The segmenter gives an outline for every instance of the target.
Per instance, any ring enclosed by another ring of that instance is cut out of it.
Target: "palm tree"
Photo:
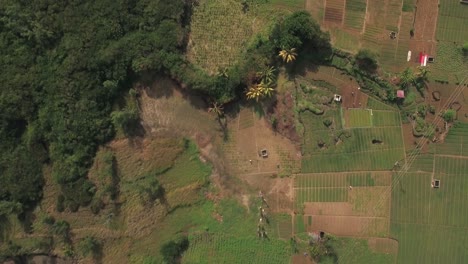
[[[252,86],[247,90],[246,95],[248,100],[255,99],[258,103],[258,100],[262,97],[263,93],[263,87],[258,84],[253,86]]]
[[[211,106],[208,110],[208,112],[212,112],[216,114],[218,117],[219,118],[220,118],[225,115],[224,114],[223,110],[224,110],[222,105],[217,102],[212,102]]]
[[[269,97],[271,96],[274,90],[270,85],[262,82],[257,86],[260,86],[262,90],[262,96]]]
[[[270,84],[274,83],[275,76],[274,74],[276,70],[273,66],[269,67],[264,69],[264,70],[257,73],[258,76],[263,83]]]
[[[402,87],[403,88],[407,88],[407,87],[415,82],[415,75],[412,69],[408,67],[400,74],[400,84]]]
[[[218,71],[217,75],[220,77],[227,78],[229,77],[228,72],[228,68],[226,67],[222,68],[221,67]]]
[[[283,61],[287,63],[291,62],[295,60],[297,56],[296,48],[292,48],[290,49],[283,49],[279,52],[279,56],[283,59]]]
[[[274,89],[267,84],[266,84],[262,82],[258,84],[249,88],[246,93],[247,99],[254,99],[258,102],[259,99],[263,97],[269,97],[271,96]]]

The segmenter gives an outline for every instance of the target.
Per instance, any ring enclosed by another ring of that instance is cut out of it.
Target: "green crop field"
[[[346,122],[344,126],[352,128],[357,127],[371,127],[372,125],[372,121],[371,110],[365,109],[350,109],[348,110],[347,111],[348,117],[345,122]]]
[[[344,22],[345,26],[354,29],[361,30],[364,24],[364,20],[366,11],[366,1],[364,0],[347,0],[346,3],[345,21]]]
[[[308,174],[296,174],[294,183],[296,208],[300,208],[306,202],[344,202],[348,201],[348,196],[349,186],[358,187],[389,186],[389,182],[385,180],[385,175],[379,173],[363,172],[351,173],[330,173]]]
[[[459,2],[461,1],[445,0],[440,0],[439,3],[440,3],[439,14],[437,24],[437,39],[443,41],[453,41],[461,43],[468,41],[468,31],[466,27],[468,24],[468,5],[464,5]]]
[[[442,154],[459,155],[468,156],[468,123],[457,123],[449,132],[445,139],[444,144],[438,144],[436,148],[436,154]]]
[[[289,263],[291,249],[288,242],[274,239],[270,240],[261,240],[254,236],[242,238],[220,234],[214,234],[206,233],[189,237],[190,246],[187,252],[185,252],[182,258],[182,263],[195,263],[199,264],[206,263],[224,263],[228,264],[235,263]]]
[[[437,144],[433,154],[419,155],[412,164],[409,173],[394,174],[394,183],[392,195],[391,232],[394,237],[399,240],[399,262],[410,263],[463,263],[468,257],[467,245],[468,213],[466,203],[468,199],[468,181],[466,177],[468,170],[468,148],[463,145],[463,141],[468,139],[468,124],[458,123],[451,129],[443,144]],[[441,186],[437,189],[431,188],[431,182],[433,178],[440,180]]]
[[[373,126],[377,127],[382,126],[400,126],[401,122],[399,113],[394,111],[373,111],[371,112],[372,114]]]

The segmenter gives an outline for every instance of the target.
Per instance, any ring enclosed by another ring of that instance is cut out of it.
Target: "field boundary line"
[[[468,156],[461,155],[457,155],[443,154],[434,154],[434,156],[439,157],[455,158],[456,159],[468,159]],[[434,166],[435,168],[435,165]]]
[[[468,227],[460,226],[449,225],[437,224],[431,224],[423,223],[411,222],[395,221],[390,222],[393,224],[406,225],[411,225],[428,226],[444,228],[448,228],[446,229],[452,228],[459,229],[468,230]]]
[[[319,216],[326,217],[345,217],[354,218],[371,219],[386,219],[390,217],[369,216],[365,216],[347,215],[335,215],[321,214],[323,215],[317,214],[304,214],[304,216],[310,216],[321,217]]]
[[[333,174],[345,174],[364,173],[370,173],[374,172],[377,173],[381,173],[385,172],[387,173],[391,173],[391,171],[387,170],[376,170],[366,171],[360,170],[362,171],[352,171],[334,172],[319,172],[313,173],[315,172],[309,173],[297,173],[292,175],[299,176],[305,176],[314,175]]]
[[[404,138],[404,133],[402,119],[403,121],[401,114],[401,112],[399,112],[400,126],[401,133],[403,144],[404,149],[404,153],[405,165],[407,161],[406,146]]]
[[[349,186],[333,187],[322,186],[319,186],[315,187],[293,187],[295,191],[296,190],[303,190],[308,189],[306,190],[324,189],[349,189]],[[369,188],[378,187],[390,187],[390,185],[377,185],[375,186],[352,186],[353,189]]]

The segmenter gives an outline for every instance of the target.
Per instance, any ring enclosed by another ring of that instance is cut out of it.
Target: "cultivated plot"
[[[465,26],[468,25],[468,5],[460,3],[460,1],[444,0],[439,0],[439,13],[437,25],[437,39],[442,41],[463,42],[468,40],[468,31]]]
[[[358,111],[350,116],[344,116],[345,120],[345,127],[349,125],[362,126],[370,126],[364,127],[345,129],[337,129],[343,126],[339,122],[341,121],[340,114],[337,110],[333,110],[320,117],[313,115],[306,112],[301,115],[305,131],[302,149],[303,154],[302,167],[302,172],[330,172],[364,170],[383,170],[392,169],[395,162],[404,158],[404,147],[398,113],[390,111],[358,110],[347,110],[350,111]],[[334,129],[327,128],[323,123],[323,119],[333,120]]]
[[[299,229],[296,228],[296,232],[300,232],[302,227],[306,231],[310,232],[320,230],[333,233],[337,235],[356,236],[384,236],[388,234],[388,230],[390,203],[390,199],[387,199],[382,206],[377,206],[376,202],[378,201],[379,194],[389,190],[391,181],[391,174],[383,172],[361,172],[357,173],[334,173],[302,174],[296,175],[294,187],[296,210],[302,213],[297,216],[303,224],[298,225]]]
[[[395,173],[393,180],[391,230],[392,236],[399,240],[399,250],[398,257],[400,262],[447,263],[462,263],[468,258],[468,254],[465,246],[468,242],[467,236],[468,232],[468,208],[465,204],[468,200],[468,182],[467,178],[468,166],[468,152],[462,141],[468,139],[467,129],[468,125],[460,123],[450,130],[445,143],[436,145],[434,153],[419,156],[411,165],[409,173]],[[431,183],[436,179],[440,181],[440,188],[432,188]]]

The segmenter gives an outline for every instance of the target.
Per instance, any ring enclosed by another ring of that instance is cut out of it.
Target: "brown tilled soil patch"
[[[415,148],[418,141],[417,142],[418,139],[413,136],[413,127],[411,123],[403,123],[402,125],[403,133],[403,137],[406,152],[407,151]],[[415,143],[416,141],[416,145]]]
[[[387,238],[369,238],[368,241],[369,248],[376,252],[381,253],[383,253],[395,255],[398,253],[398,241],[393,239]]]
[[[418,0],[415,14],[414,27],[414,35],[413,39],[417,41],[421,40],[426,41],[435,41],[435,35],[437,22],[438,10],[438,4],[439,0]]]
[[[340,92],[342,96],[342,106],[345,108],[365,108],[367,107],[368,95],[364,93],[359,89],[357,88],[359,87],[357,83],[353,80],[340,87]]]
[[[269,207],[273,212],[282,213],[288,213],[288,214],[292,212],[293,194],[293,187],[292,189],[293,180],[287,177],[283,178],[279,178],[275,176],[271,173],[257,173],[255,174],[249,174],[239,175],[239,178],[249,185],[249,187],[254,188],[254,190],[262,192],[266,200]],[[256,199],[253,196],[249,198]]]
[[[325,3],[325,12],[324,21],[328,24],[332,25],[335,24],[339,26],[341,26],[343,22],[345,4],[345,0],[326,0]]]
[[[307,215],[330,215],[328,216],[337,215],[352,215],[353,213],[351,204],[347,202],[306,202],[308,203],[304,203],[304,214]]]
[[[388,234],[388,219],[386,218],[365,217],[351,216],[332,216],[316,215],[312,215],[312,225],[307,226],[307,231],[310,232],[319,230],[324,232],[329,233],[340,236],[384,236]]]

